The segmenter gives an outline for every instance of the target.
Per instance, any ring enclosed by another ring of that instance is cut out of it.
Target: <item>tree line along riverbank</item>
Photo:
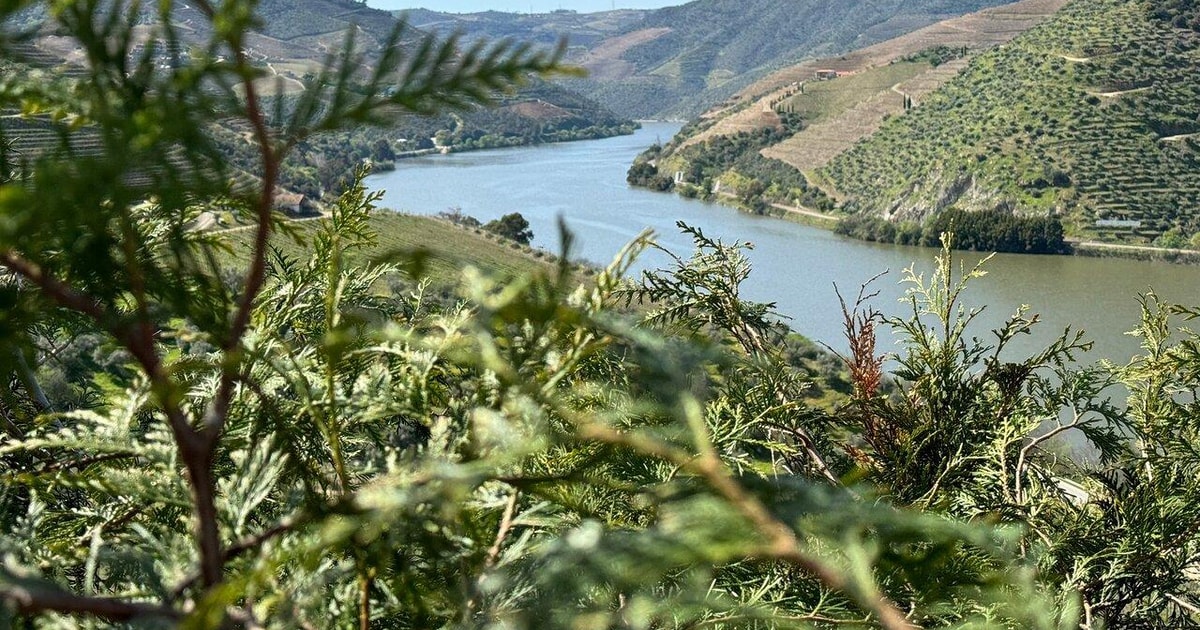
[[[1170,248],[1095,241],[1069,237],[1057,216],[1025,216],[1001,210],[970,211],[950,208],[923,222],[909,220],[895,221],[872,215],[839,213],[837,201],[809,183],[804,174],[779,161],[761,156],[757,150],[770,144],[774,135],[787,132],[766,129],[697,143],[675,153],[670,143],[652,145],[632,163],[626,177],[630,185],[660,192],[673,192],[685,197],[717,202],[744,212],[783,219],[825,229],[860,240],[901,245],[939,247],[942,232],[954,231],[956,248],[972,251],[1110,257],[1200,265],[1200,252],[1178,247]]]

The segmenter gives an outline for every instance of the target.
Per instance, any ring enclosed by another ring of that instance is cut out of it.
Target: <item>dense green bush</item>
[[[913,246],[924,245],[923,231],[921,225],[915,222],[908,221],[900,223],[892,222],[881,218],[868,215],[850,215],[841,218],[835,228],[835,233],[863,240]]]
[[[420,277],[422,252],[393,252],[380,262],[361,255],[376,238],[362,172],[311,231],[304,255],[290,256],[272,244],[301,232],[271,211],[281,165],[288,151],[316,131],[382,122],[386,113],[462,107],[558,66],[558,58],[504,46],[474,59],[431,39],[427,58],[386,52],[369,78],[355,56],[330,60],[329,77],[284,124],[272,128],[259,108],[254,78],[262,73],[240,51],[254,2],[193,0],[215,25],[205,50],[233,50],[232,62],[199,54],[187,70],[126,69],[127,55],[96,54],[93,79],[63,87],[28,72],[0,85],[0,104],[16,111],[59,111],[53,125],[103,130],[102,154],[51,156],[22,165],[0,185],[0,626],[38,628],[889,628],[1196,628],[1192,567],[1200,544],[1200,418],[1191,398],[1200,388],[1200,338],[1180,324],[1200,315],[1143,298],[1142,353],[1123,366],[1088,366],[1083,336],[1069,332],[1027,357],[1009,347],[1038,323],[1023,308],[989,336],[962,295],[983,270],[957,270],[945,249],[930,274],[905,273],[908,318],[884,318],[869,308],[869,286],[843,310],[848,343],[840,403],[810,406],[810,373],[795,361],[810,352],[787,334],[769,304],[747,302],[738,291],[751,271],[742,243],[722,243],[681,224],[696,250],[686,258],[661,249],[666,267],[629,278],[637,254],[656,245],[642,236],[582,284],[568,263],[515,279],[464,268],[457,301],[431,300]],[[256,140],[264,175],[253,189],[231,184],[225,160],[208,133],[214,120],[243,120]],[[57,4],[55,31],[94,52],[135,41],[126,22],[93,22],[93,3]],[[229,259],[233,234],[195,230],[197,215],[216,206],[245,220],[253,236]],[[1070,433],[1097,455],[1091,462],[1063,458],[1052,442]],[[177,38],[167,0],[151,36]],[[901,342],[891,362],[875,348],[880,332]],[[355,97],[342,90],[352,76],[365,82]],[[1124,405],[1109,400],[1118,383],[1129,396]],[[182,162],[163,162],[168,150],[182,151]]]
[[[968,250],[1025,253],[1058,254],[1067,252],[1068,248],[1064,241],[1064,233],[1061,221],[1056,217],[1023,216],[1003,211],[985,211],[973,212],[951,209],[939,214],[926,226],[924,240],[927,245],[935,245],[943,233],[951,232],[955,233],[955,245]]]
[[[648,188],[662,192],[671,190],[674,186],[674,178],[664,174],[660,174],[658,168],[649,161],[639,160],[632,165],[627,174],[627,181],[630,185]]]
[[[483,229],[523,245],[529,245],[534,235],[527,220],[519,213],[509,213],[495,220],[490,221],[482,226]]]
[[[629,171],[628,180],[630,184],[665,191],[675,187],[674,178],[660,172],[654,164],[670,152],[671,163],[685,165],[681,180],[688,185],[680,189],[690,196],[710,197],[717,181],[722,183],[722,191],[738,199],[742,207],[761,214],[769,212],[771,203],[802,205],[830,212],[836,204],[817,188],[810,186],[802,173],[784,162],[760,155],[761,149],[781,141],[803,128],[802,118],[784,113],[780,127],[766,127],[756,131],[718,136],[671,153],[671,146],[663,147],[656,145],[640,155]],[[735,186],[729,186],[730,179],[740,183]]]
[[[1029,217],[1001,211],[983,211],[973,212],[951,209],[937,215],[923,226],[912,222],[896,223],[868,215],[853,215],[843,218],[835,229],[837,233],[865,240],[908,245],[938,246],[942,234],[952,231],[955,235],[954,244],[956,248],[979,251],[1021,253],[1054,254],[1068,253],[1069,248],[1065,241],[1062,223],[1055,217]]]

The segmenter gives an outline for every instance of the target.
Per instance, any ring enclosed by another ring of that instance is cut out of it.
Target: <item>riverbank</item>
[[[1111,258],[1183,265],[1200,265],[1200,251],[1194,250],[1160,248],[1156,247],[1066,239],[1065,243],[1069,248],[1067,255],[1092,258]],[[678,194],[682,197],[709,200],[742,213],[765,216],[835,232],[843,217],[820,212],[814,209],[764,201],[766,210],[759,212],[743,203],[736,194],[724,191],[703,197]],[[675,191],[654,191],[645,187],[640,187],[651,192],[663,192],[676,195]],[[865,242],[880,242],[869,239],[855,239]],[[843,234],[851,238],[856,238],[852,235]]]
[[[1162,262],[1185,265],[1200,265],[1200,251],[1192,250],[1158,248],[1154,247],[1085,241],[1069,242],[1074,254],[1079,256],[1099,258],[1118,258],[1156,262]]]
[[[634,135],[642,126],[642,121],[630,121],[629,123],[613,126],[593,126],[567,134],[546,135],[537,137],[521,136],[483,136],[476,140],[471,140],[463,143],[446,145],[436,144],[428,148],[394,153],[396,160],[409,159],[433,155],[537,146],[608,139],[614,137]]]

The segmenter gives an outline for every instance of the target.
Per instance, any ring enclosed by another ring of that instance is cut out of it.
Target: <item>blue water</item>
[[[936,250],[865,243],[783,220],[748,215],[719,205],[628,187],[624,174],[635,156],[657,140],[665,142],[680,128],[676,124],[650,123],[634,135],[594,141],[426,157],[398,162],[397,171],[372,176],[367,183],[371,188],[385,191],[383,205],[403,212],[434,215],[454,206],[484,221],[515,211],[527,217],[535,233],[535,245],[558,251],[557,224],[560,217],[578,238],[577,258],[604,263],[644,229],[653,228],[663,246],[682,255],[690,251],[690,241],[676,230],[675,221],[684,221],[726,241],[745,240],[755,245],[749,256],[755,270],[743,289],[745,298],[774,302],[796,331],[841,350],[841,315],[833,285],[847,294],[856,293],[860,284],[885,271],[891,271],[874,285],[881,293],[871,304],[887,314],[903,313],[901,271],[916,262],[919,270],[930,271]],[[966,296],[970,306],[988,305],[972,332],[983,337],[1022,304],[1029,304],[1045,320],[1038,334],[1019,339],[1015,351],[1032,352],[1069,326],[1085,329],[1097,344],[1089,358],[1125,361],[1137,350],[1137,340],[1122,334],[1136,324],[1139,312],[1135,296],[1152,288],[1169,301],[1200,303],[1200,268],[1127,260],[1043,256],[999,255],[987,264],[988,276],[974,283]],[[640,261],[642,268],[664,265],[668,258],[653,251]],[[956,255],[973,264],[979,255]],[[892,346],[885,338],[880,341],[884,350]]]

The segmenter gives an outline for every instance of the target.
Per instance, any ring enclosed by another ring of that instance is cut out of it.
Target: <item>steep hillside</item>
[[[719,195],[736,199],[744,206],[759,212],[786,213],[827,225],[841,195],[820,177],[820,169],[884,125],[887,119],[902,116],[964,70],[983,51],[1004,43],[1051,17],[1068,0],[1024,0],[939,22],[917,31],[836,57],[803,62],[772,73],[690,123],[666,146],[644,155],[631,175],[631,182],[663,189],[675,186],[684,194]]]
[[[1200,34],[1196,33],[1197,3],[1189,1],[1075,0],[1051,20],[1004,47],[979,56],[963,74],[933,94],[906,115],[894,117],[867,140],[832,160],[818,174],[844,198],[847,211],[897,221],[921,221],[947,208],[1061,216],[1070,231],[1080,236],[1178,247],[1200,231]]]
[[[1016,2],[945,20],[901,36],[833,57],[816,59],[785,67],[758,80],[727,101],[705,112],[680,141],[683,146],[721,135],[728,135],[777,124],[777,110],[789,110],[803,115],[808,123],[817,123],[830,116],[847,114],[846,109],[876,96],[886,96],[895,83],[885,81],[897,69],[888,67],[907,60],[926,61],[927,76],[903,75],[897,81],[912,80],[905,93],[917,98],[936,87],[965,66],[963,60],[974,52],[1004,43],[1053,15],[1068,0],[1021,0]],[[840,77],[835,81],[817,81],[817,70],[835,70]],[[888,107],[887,115],[902,111],[903,99],[887,98],[888,105],[895,103],[900,109]],[[811,116],[806,113],[816,107],[821,116]],[[860,124],[855,120],[847,120],[850,125]]]
[[[492,13],[461,16],[416,11],[410,16],[414,25],[462,29],[470,36],[510,36],[544,41],[555,36],[566,36],[570,42],[575,61],[591,71],[591,77],[571,85],[623,114],[643,118],[692,116],[729,97],[772,69],[806,58],[849,51],[925,27],[940,20],[990,6],[1006,4],[1004,0],[697,0],[680,6],[644,12],[612,12],[588,15],[563,12],[534,16],[516,16]]]
[[[377,51],[397,21],[389,12],[370,8],[366,4],[349,0],[262,0],[257,7],[259,27],[247,34],[245,49],[250,56],[265,63],[274,62],[283,65],[274,74],[283,76],[294,70],[297,79],[306,71],[316,69],[328,53],[339,51],[345,32],[355,28],[359,49],[369,56]],[[178,1],[172,7],[174,23],[184,44],[204,44],[208,35],[209,23],[195,5]],[[55,59],[70,66],[82,63],[82,53],[74,41],[53,33],[45,33],[30,44],[36,58],[45,61]],[[140,47],[151,47],[159,43],[151,41],[151,24],[157,19],[152,9],[141,8],[140,26],[134,29],[134,45]],[[34,5],[24,14],[19,26],[25,29],[36,28],[44,18],[44,5]]]
[[[315,48],[321,48],[340,42],[340,36],[352,27],[358,27],[360,33],[368,38],[371,44],[377,45],[389,34],[395,23],[394,17],[385,11],[371,8],[364,3],[341,0],[263,0],[257,7],[262,20],[259,31],[262,35],[284,41],[295,42]]]
[[[768,69],[809,57],[839,53],[886,40],[949,17],[1003,3],[1003,0],[886,0],[874,2],[835,0],[792,0],[785,2],[766,0],[702,0],[649,13],[641,27],[671,29],[661,36],[632,48],[624,55],[641,73],[659,79],[658,86],[667,88],[683,103],[666,108],[672,114],[691,114],[739,89]],[[662,96],[654,92],[646,94],[646,103],[656,106]]]
[[[556,45],[563,36],[579,51],[590,50],[606,39],[629,31],[645,18],[646,11],[626,9],[585,14],[564,10],[543,14],[521,14],[492,11],[470,14],[445,13],[423,9],[414,9],[394,12],[406,19],[411,26],[426,31],[447,34],[457,31],[464,33],[469,39],[484,38],[492,40],[504,38],[550,46]]]
[[[414,153],[464,150],[606,137],[634,131],[635,125],[592,100],[560,85],[534,80],[516,94],[503,97],[495,108],[480,108],[433,117],[403,117],[388,128],[365,128],[315,139],[296,147],[280,178],[285,186],[316,199],[336,190],[348,172],[367,158],[378,167],[387,168],[399,157]],[[347,33],[353,31],[365,64],[370,64],[399,21],[393,15],[351,0],[264,0],[258,4],[260,28],[248,34],[244,50],[265,72],[259,83],[260,94],[286,108],[304,91],[327,57],[341,49]],[[5,115],[0,118],[0,143],[11,139],[13,160],[55,151],[84,155],[96,141],[86,130],[70,130],[45,118],[20,120]],[[20,60],[0,60],[0,76],[7,72],[24,73],[29,68],[50,69],[55,76],[82,76],[87,57],[75,42],[47,30],[20,46]],[[172,16],[184,45],[173,53],[158,41],[150,26],[137,26],[127,54],[133,59],[149,54],[153,64],[164,66],[190,63],[186,46],[206,43],[208,23],[191,4],[179,3]],[[229,162],[253,177],[259,165],[245,129],[221,123],[213,131]],[[44,16],[32,11],[23,17],[20,27],[36,32]],[[422,35],[410,25],[406,38]],[[154,23],[149,15],[143,22]]]

